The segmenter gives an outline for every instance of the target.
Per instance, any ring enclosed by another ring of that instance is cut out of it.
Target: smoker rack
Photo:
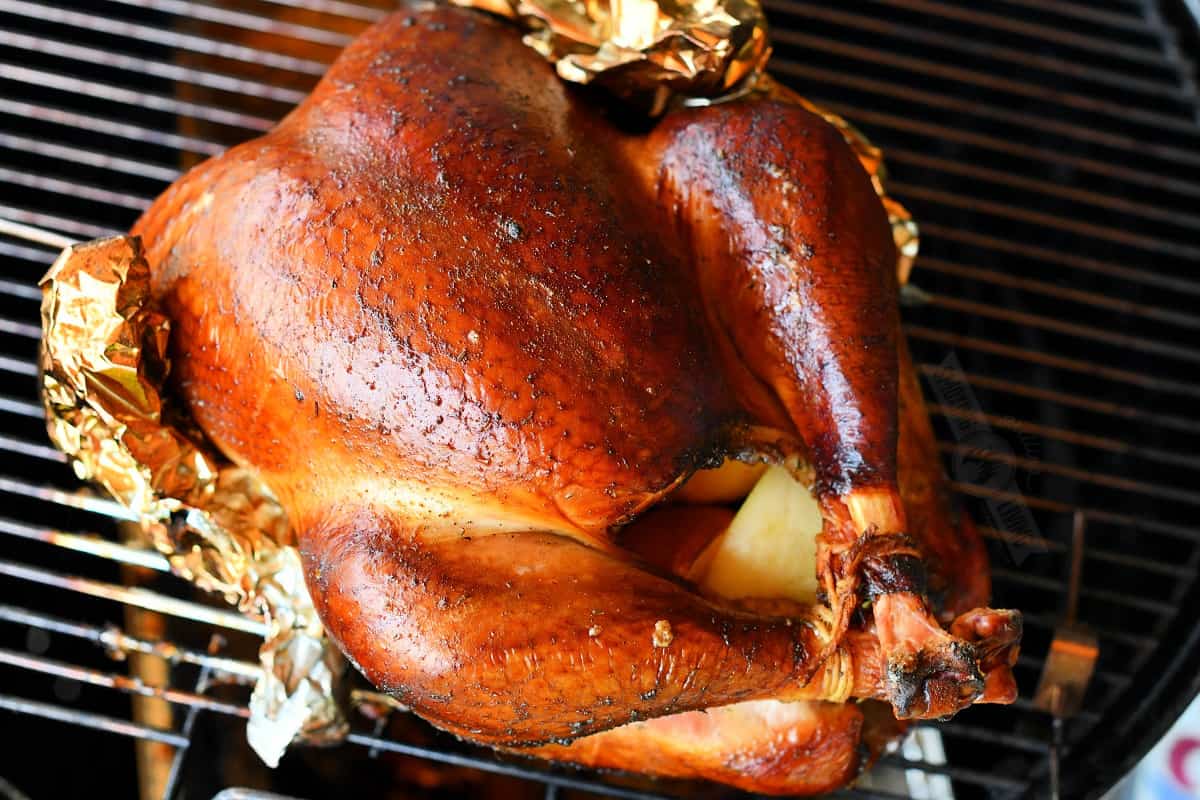
[[[1023,697],[1012,707],[979,707],[938,726],[948,763],[905,749],[883,759],[915,778],[945,776],[959,799],[1045,796],[1047,722],[1029,700],[1064,602],[1073,516],[1082,510],[1088,526],[1078,617],[1101,638],[1101,658],[1082,713],[1067,723],[1063,797],[1098,797],[1163,732],[1200,685],[1200,526],[1196,526],[1200,382],[1194,381],[1197,280],[1200,179],[1200,111],[1192,59],[1195,32],[1182,4],[1137,0],[1086,3],[1063,0],[878,0],[853,4],[768,0],[776,49],[772,70],[784,81],[856,122],[887,150],[894,192],[921,220],[925,240],[904,316],[955,487],[982,525],[993,560],[996,604],[1026,610],[1027,639],[1017,671]],[[167,745],[175,753],[170,796],[197,797],[188,764],[205,721],[227,721],[224,736],[236,740],[246,693],[217,696],[207,685],[214,674],[252,676],[253,622],[203,602],[170,577],[130,588],[118,562],[162,571],[159,557],[118,544],[119,507],[84,492],[43,435],[36,390],[37,280],[65,241],[121,232],[180,169],[266,129],[305,94],[346,40],[382,13],[380,7],[330,0],[75,0],[50,7],[22,0],[0,0],[0,217],[12,223],[0,228],[0,705],[3,729],[27,731],[28,751],[55,746],[86,747],[92,757],[73,764],[99,771],[88,783],[115,777],[91,761],[133,759],[125,737]],[[385,751],[512,775],[559,788],[626,797],[676,789],[502,760],[444,739],[412,741],[387,737],[358,717],[344,759]],[[172,656],[169,678],[159,688],[130,681],[104,650],[153,651]],[[180,620],[169,643],[118,633],[123,605],[147,607]],[[176,710],[169,728],[134,722],[122,693],[158,697]],[[0,774],[17,784],[34,772],[0,753]],[[841,796],[897,798],[889,789],[856,789]],[[218,628],[228,641],[216,655],[203,643]],[[44,789],[70,775],[41,776]]]

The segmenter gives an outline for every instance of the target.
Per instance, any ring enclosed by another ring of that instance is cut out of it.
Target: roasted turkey
[[[258,473],[277,495],[296,531],[311,593],[328,631],[364,675],[436,725],[479,743],[580,763],[723,781],[763,792],[823,791],[850,778],[892,728],[870,704],[840,703],[849,697],[887,702],[897,718],[941,718],[976,702],[1011,702],[1019,616],[987,608],[987,561],[967,519],[951,517],[927,418],[899,334],[895,254],[888,222],[868,177],[838,132],[779,88],[739,101],[670,113],[653,125],[631,120],[597,90],[566,86],[508,23],[473,10],[420,6],[391,15],[348,47],[308,99],[268,134],[197,167],[170,188],[135,226],[152,270],[154,298],[172,321],[173,388],[207,436],[231,460]],[[813,489],[824,525],[816,539],[815,596],[809,603],[723,598],[699,584],[693,568],[735,513],[716,503],[681,505],[690,475],[733,461],[774,464]]]

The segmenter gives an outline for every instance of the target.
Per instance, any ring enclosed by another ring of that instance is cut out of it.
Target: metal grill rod
[[[9,319],[0,317],[0,333],[6,333],[13,334],[40,341],[41,335],[39,327],[26,323],[14,321]],[[0,168],[0,179],[2,179],[4,171]]]
[[[168,183],[173,181],[181,174],[179,170],[129,158],[113,156],[108,154],[87,149],[31,139],[26,137],[0,133],[0,146],[30,154],[104,169]]]
[[[187,744],[187,738],[174,733],[111,717],[17,697],[0,693],[0,708],[18,713],[27,714],[131,737],[160,742],[178,747]]]
[[[991,451],[954,442],[938,442],[940,452],[969,456],[1010,465],[1021,469],[1057,475],[1081,482],[1137,494],[1196,505],[1200,505],[1200,492],[1157,483],[1150,483],[1123,478],[1038,459]],[[934,404],[929,407],[931,412],[985,423],[994,427],[1010,428],[1045,437],[1069,440],[1074,444],[1105,449],[1158,461],[1200,469],[1200,457],[1185,456],[1132,446],[1113,440],[1105,439],[979,412]],[[0,435],[0,450],[7,450],[62,463],[67,460],[59,450]],[[26,528],[25,536],[50,541],[56,536],[67,537],[72,535]],[[84,549],[86,541],[104,542],[78,537],[79,543],[75,549]],[[5,532],[6,521],[0,518],[0,532]],[[63,537],[64,544],[72,540]],[[104,545],[92,544],[95,548]]]
[[[37,375],[36,367],[32,363],[11,358],[6,356],[0,355],[0,370],[27,376],[32,377]]]
[[[258,664],[210,654],[185,648],[170,642],[154,641],[131,636],[115,626],[100,627],[70,621],[26,609],[0,604],[0,620],[90,641],[110,652],[126,655],[135,653],[157,656],[172,664],[183,663],[206,667],[222,675],[234,676],[244,681],[255,681],[261,674],[261,668]]]
[[[157,698],[189,709],[202,710],[239,718],[247,718],[250,714],[246,707],[212,699],[203,694],[148,685],[136,679],[48,659],[0,649],[0,663],[16,667],[66,678],[125,693]],[[378,736],[352,733],[349,742],[376,749],[433,759],[460,766],[483,768],[484,761],[474,756],[449,753],[408,745]],[[1005,780],[978,771],[898,757],[884,758],[909,768],[915,767],[983,785],[997,785]],[[172,735],[169,731],[129,724],[110,718],[104,718],[105,722],[117,725],[104,725],[103,729],[144,738],[154,738],[156,734]],[[558,776],[532,769],[488,761],[499,768],[495,771],[538,780],[557,780]],[[1005,740],[986,730],[971,731],[958,726],[952,734],[966,735],[994,743]],[[0,706],[28,714],[28,706],[33,705],[43,709],[59,707],[12,698],[17,703],[5,704],[0,697]],[[63,714],[39,714],[71,723],[78,723],[79,719]],[[1018,737],[1006,737],[1025,748],[1029,745]],[[580,781],[579,788],[590,785]],[[96,718],[86,712],[74,712]]]
[[[65,575],[40,568],[31,567],[0,558],[0,575],[6,576],[138,607],[164,614],[261,636],[265,635],[266,627],[262,621],[234,612],[217,609],[194,602],[181,600],[163,595],[138,587],[128,587],[76,576]]]
[[[346,46],[352,37],[308,26],[286,23],[249,13],[234,12],[182,0],[112,0],[123,4],[151,8],[172,13],[182,17],[204,19],[244,30],[265,31],[314,44],[326,44],[339,48]],[[788,31],[780,31],[776,37],[785,42]],[[1085,96],[1080,96],[1080,102],[1091,103],[1096,102]],[[889,26],[889,32],[896,33],[895,26]],[[1134,88],[1127,83],[1123,88],[1129,90]],[[1155,84],[1160,89],[1163,85]]]
[[[0,396],[0,411],[42,420],[44,413],[41,407],[35,404],[26,402],[5,396]]]
[[[60,231],[72,233],[83,239],[101,238],[121,233],[115,229],[69,219],[42,212],[35,212],[0,204],[0,218],[7,218],[7,222],[28,226],[34,226],[50,231]]]
[[[1089,627],[1100,639],[1123,645],[1136,650],[1138,658],[1143,658],[1157,647],[1159,643],[1158,637],[1150,635],[1133,634],[1123,630],[1118,630],[1094,622],[1089,622]],[[1052,633],[1055,627],[1061,620],[1049,615],[1030,612],[1023,612],[1024,622],[1027,626],[1040,628],[1044,631]]]
[[[114,501],[92,496],[81,491],[69,492],[51,487],[33,485],[18,479],[0,475],[0,491],[45,501],[97,514],[114,519],[123,521],[138,522],[138,517],[130,511]]]
[[[978,458],[1008,465],[1019,469],[1050,474],[1068,478],[1082,484],[1090,484],[1129,493],[1192,505],[1200,505],[1200,492],[1189,489],[1158,483],[1151,483],[1098,472],[1035,458],[988,450],[957,442],[940,442],[938,448],[941,452]]]
[[[23,299],[28,299],[39,300],[40,292],[35,288],[23,283],[19,284],[5,279],[0,279],[0,293]],[[7,255],[7,248],[4,242],[0,241],[0,255]]]
[[[1070,153],[1049,150],[1039,146],[946,126],[913,117],[899,116],[844,102],[826,104],[833,110],[858,124],[868,124],[883,128],[917,134],[938,141],[966,144],[987,151],[1025,160],[1039,161],[1054,167],[1069,166],[1082,171],[1120,180],[1161,191],[1167,191],[1194,198],[1200,198],[1200,183],[1181,179],[1175,175],[1141,170]],[[889,147],[887,154],[889,160],[894,148]],[[922,255],[922,267],[926,259]]]
[[[71,197],[76,197],[96,202],[125,208],[139,212],[143,210],[152,202],[152,198],[108,190],[83,183],[45,176],[35,172],[29,172],[0,167],[0,180],[29,189]]]
[[[967,265],[930,256],[921,256],[920,267],[922,271],[933,271],[981,283],[1014,289],[1096,308],[1108,309],[1118,313],[1142,317],[1146,319],[1191,329],[1200,329],[1200,315],[1139,303],[1094,292],[1069,288],[1058,284],[1019,276],[993,269]]]
[[[1089,558],[1147,571],[1170,575],[1176,578],[1194,582],[1198,574],[1195,566],[1189,565],[1180,565],[1156,561],[1123,553],[1113,552],[1089,545],[1085,555]]]
[[[1134,283],[1140,283],[1191,295],[1200,296],[1200,282],[1152,271],[1150,263],[1144,267],[1129,267],[1039,247],[1026,241],[1008,241],[989,236],[927,222],[921,224],[922,232],[936,237],[998,252],[1008,256],[1019,255],[1035,260],[1110,277]]]
[[[53,461],[59,463],[66,463],[66,457],[62,452],[47,446],[13,438],[6,435],[0,434],[0,450],[7,451],[29,456],[43,460]],[[4,326],[0,325],[0,331]]]
[[[1005,307],[926,291],[921,297],[929,304],[977,317],[983,317],[1008,322],[1021,327],[1045,330],[1079,339],[1094,341],[1135,351],[1153,354],[1191,363],[1200,363],[1200,349],[1123,333],[1118,333],[1092,326],[1064,321],[1040,314],[1013,310]]]
[[[1084,481],[1159,497],[1193,503],[1200,502],[1195,492],[1155,484],[1149,484],[1081,470],[1036,459],[1027,459],[970,448],[953,443],[942,442],[938,445],[943,451],[968,454],[992,460],[999,460],[1027,469],[1058,474]],[[933,404],[929,410],[939,414],[969,418],[995,426],[1012,428],[1046,437],[1067,440],[1074,444],[1101,448],[1161,461],[1176,462],[1192,467],[1196,466],[1193,458],[1135,447],[1118,441],[1079,434],[1062,429],[1051,428],[1008,418]],[[66,458],[57,450],[0,435],[0,448],[64,463]],[[112,516],[126,516],[112,513],[111,508],[96,508],[92,502],[82,507],[78,497],[69,495],[71,501],[67,504]],[[64,497],[59,493],[47,499],[62,503]],[[12,488],[0,484],[0,489]]]
[[[918,325],[908,324],[902,328],[908,336],[953,347],[982,352],[1032,364],[1061,369],[1115,382],[1129,384],[1146,389],[1200,398],[1200,384],[1176,380],[1110,367],[1079,359],[1055,355],[960,334],[937,330]]]
[[[387,14],[387,10],[336,0],[262,0],[263,2],[291,8],[303,9],[370,23],[377,21]]]
[[[1046,329],[1085,339],[1089,338],[1108,343],[1200,363],[1200,350],[1123,334],[1118,334],[1092,327],[1060,322],[1042,315],[1008,311],[996,306],[925,292],[922,297],[924,302],[979,317],[987,317],[1008,321],[1021,326]],[[1135,447],[1113,440],[1065,431],[1052,434],[1056,438],[1078,442],[1088,442],[1093,446],[1116,451],[1137,453],[1151,459],[1190,466],[1200,465],[1200,459],[1158,450]],[[5,331],[37,340],[42,335],[38,326],[0,318],[0,333]],[[1101,366],[1087,362],[1077,362],[1082,370],[1100,374]],[[1058,356],[1037,352],[1040,361],[1054,360],[1056,366],[1065,363]],[[1007,346],[988,343],[993,348]],[[1121,378],[1129,380],[1130,376],[1126,374]],[[960,409],[948,413],[963,413]]]
[[[1081,588],[1080,595],[1094,599],[1144,611],[1160,616],[1174,616],[1180,610],[1174,604],[1096,588]],[[990,571],[993,578],[1035,587],[1063,595],[1067,584],[1061,579],[1041,576],[994,566]],[[1131,680],[1128,676],[1121,675],[1121,680],[1126,681]],[[1030,659],[1041,664],[1042,659]]]
[[[1011,172],[982,167],[973,164],[920,153],[900,147],[891,146],[886,154],[889,162],[910,164],[922,169],[933,170],[1030,192],[1041,196],[1059,198],[1192,230],[1200,230],[1200,216],[1174,211],[1121,197],[1062,185],[1057,183],[1027,177]]]
[[[38,528],[18,521],[0,517],[0,533],[52,545],[125,564],[167,573],[172,570],[166,557],[153,550],[116,543],[92,534],[74,534],[47,528]]]
[[[900,752],[882,755],[878,763],[895,765],[905,768],[917,768],[928,774],[944,775],[965,782],[1009,792],[1019,791],[1027,787],[1027,782],[1022,779],[1011,778],[999,774],[945,764],[936,764],[923,760],[905,758]]]
[[[1200,457],[1182,455],[1158,449],[1134,445],[1100,436],[1078,433],[1067,429],[1027,422],[1009,417],[931,403],[928,411],[944,416],[984,423],[991,426],[1018,431],[1061,441],[1080,446],[1133,456],[1150,461],[1196,469]]]
[[[173,704],[196,708],[244,718],[249,718],[249,709],[189,692],[146,684],[139,679],[79,666],[39,656],[35,656],[0,648],[0,664],[25,669],[138,696],[157,698]]]
[[[341,49],[353,39],[351,35],[323,28],[283,21],[260,15],[183,0],[107,0],[112,3],[154,10],[190,20],[201,20],[235,28],[273,35],[313,44],[319,44]]]
[[[0,238],[0,255],[16,258],[32,262],[38,267],[45,267],[56,257],[56,253],[15,244]],[[40,299],[41,293],[37,286],[28,281],[19,283],[5,279],[4,286],[13,288],[7,293],[32,299]]]
[[[33,119],[66,127],[187,152],[209,155],[215,155],[224,151],[225,147],[219,143],[195,137],[166,132],[117,121],[94,115],[87,115],[58,108],[0,97],[0,112],[23,118]]]
[[[1163,28],[1160,22],[1146,19],[1142,14],[1140,8],[1130,8],[1128,13],[1116,12],[1058,0],[1006,0],[1007,4],[1079,19],[1089,22],[1101,21],[1120,30],[1127,26],[1131,29],[1141,30],[1149,34],[1163,34]],[[1109,5],[1115,4],[1109,0]]]
[[[943,3],[924,0],[872,0],[879,5],[890,6],[955,20],[988,29],[1001,30],[1044,40],[1110,57],[1120,57],[1146,64],[1171,64],[1159,50],[1120,44],[1110,39],[1102,39],[1041,24],[974,10],[969,7],[947,5]]]
[[[254,131],[266,131],[275,125],[274,120],[245,113],[228,111],[210,106],[141,91],[132,90],[106,83],[77,78],[64,74],[0,63],[0,78],[28,84],[43,89],[53,89],[171,114]]]
[[[969,496],[1010,502],[1023,503],[1029,507],[1060,514],[1074,514],[1077,510],[1086,513],[1090,523],[1100,523],[1119,527],[1123,526],[1176,537],[1187,542],[1200,542],[1200,532],[1195,529],[1157,520],[1123,514],[1097,508],[1077,506],[1031,494],[1005,491],[983,486],[951,480],[950,485],[955,492]]]
[[[1079,433],[1074,430],[1035,424],[1012,418],[931,403],[928,407],[931,413],[985,423],[991,426],[1005,428],[1085,447],[1133,456],[1144,460],[1200,470],[1200,457],[1134,445],[1108,437]],[[1200,500],[1198,493],[1157,483],[1134,481],[1036,459],[1022,459],[1019,464],[1009,456],[971,449],[969,454],[987,458],[1007,459],[1015,465],[1036,471],[1047,472],[1145,495],[1194,503]],[[66,457],[57,449],[0,434],[0,449],[66,464]],[[922,363],[918,368],[927,374],[933,374],[1003,390],[1014,389],[1013,383],[998,381],[972,381],[969,376]],[[42,411],[32,404],[15,403],[0,396],[0,411],[9,411],[32,417],[42,417]],[[950,442],[939,442],[939,447],[946,452],[968,454],[961,444]],[[1053,396],[1044,398],[1081,406],[1086,404],[1070,396]],[[1110,411],[1109,404],[1091,404],[1093,410]]]
[[[93,65],[119,69],[132,73],[152,76],[227,92],[293,104],[303,98],[304,93],[258,81],[176,64],[167,63],[76,44],[48,37],[35,37],[10,31],[3,33],[3,44],[8,47],[47,54],[61,58],[70,59]]]
[[[36,528],[0,519],[0,532],[9,533],[128,564],[146,567],[167,573],[171,569],[165,558],[155,552],[111,543],[92,535],[86,536]],[[1099,590],[1083,589],[1084,594],[1136,607],[1144,607],[1161,613],[1174,612],[1173,606],[1130,598]],[[22,619],[33,619],[33,613],[18,609],[6,612],[4,606],[0,606],[0,619],[10,618],[14,613],[22,615]],[[1109,681],[1127,681],[1127,676],[1110,673],[1106,676]],[[1034,584],[1041,580],[1043,587],[1050,585],[1059,586],[1052,579],[1030,579]],[[1022,656],[1027,663],[1036,664],[1042,663],[1028,656]],[[997,569],[992,572],[997,575],[1007,575],[1006,571]],[[214,666],[219,666],[214,662],[196,662]],[[40,619],[43,623],[51,618],[41,615]],[[75,624],[58,622],[57,625]],[[246,666],[253,671],[258,667]],[[91,629],[96,633],[100,633],[100,629]],[[105,631],[104,635],[111,635],[111,631]]]
[[[972,87],[1006,93],[1105,117],[1125,123],[1132,121],[1151,129],[1164,130],[1190,138],[1200,136],[1194,122],[1187,118],[1130,106],[1124,106],[1074,92],[1049,89],[979,71],[847,43],[793,31],[776,31],[772,35],[777,44],[790,44],[819,53],[836,55],[907,71],[935,79],[947,79]]]
[[[136,41],[150,42],[175,49],[318,77],[324,74],[328,64],[323,62],[286,56],[274,52],[237,45],[200,36],[175,32],[140,24],[120,21],[108,16],[58,9],[19,0],[0,0],[0,12],[6,12],[44,22],[55,23],[123,37]]]
[[[1119,689],[1127,686],[1134,680],[1131,676],[1125,673],[1102,669],[1097,669],[1095,673],[1095,680],[1107,683]],[[1035,672],[1040,673],[1046,659],[1022,654],[1018,659],[1017,665]]]
[[[914,43],[955,51],[964,56],[983,57],[1024,67],[1034,67],[1053,75],[1062,74],[1129,92],[1170,99],[1186,106],[1195,102],[1191,94],[1177,87],[1151,80],[1131,77],[1124,73],[1091,65],[1078,63],[1014,48],[990,44],[936,31],[829,7],[799,0],[766,0],[767,11],[796,14],[805,18],[820,19],[856,31],[869,31],[876,34],[883,34]]]
[[[963,299],[949,295],[922,291],[922,302],[969,315],[975,318],[989,318],[1012,323],[1021,327],[1042,329],[1086,340],[1091,340],[1142,352],[1169,357],[1193,363],[1200,363],[1200,349],[1133,335],[1113,332],[1097,327],[1064,322],[1041,314],[1011,311],[1001,306]],[[35,340],[41,340],[40,326],[0,317],[0,331],[19,335]],[[1196,326],[1200,326],[1200,317],[1191,320]]]
[[[172,759],[162,796],[162,800],[171,800],[175,795],[176,788],[181,777],[184,761],[192,742],[192,732],[200,712],[199,707],[192,707],[187,710],[181,731],[188,741],[183,747],[177,748]],[[196,682],[196,694],[202,694],[208,690],[210,674],[208,668],[202,668]]]
[[[1047,115],[1022,114],[987,105],[975,100],[931,93],[907,86],[849,74],[844,71],[831,71],[775,57],[772,61],[772,70],[815,81],[810,93],[812,99],[833,110],[843,110],[853,108],[838,100],[821,94],[821,84],[872,92],[880,96],[904,100],[936,109],[974,116],[1011,125],[1018,130],[1036,131],[1066,137],[1081,143],[1089,143],[1124,151],[1137,159],[1159,158],[1168,169],[1172,165],[1200,166],[1200,154],[1183,148],[1162,144],[1153,140],[1106,132],[1094,127],[1059,121]],[[852,112],[847,110],[846,115],[852,119]]]
[[[1200,248],[1130,232],[1045,212],[1040,212],[1016,207],[1006,203],[981,199],[950,191],[931,189],[893,180],[890,185],[897,195],[908,200],[917,199],[979,214],[994,216],[1076,234],[1087,239],[1108,241],[1190,261],[1200,261]]]
[[[118,653],[122,656],[134,653],[157,656],[172,664],[189,664],[201,667],[224,682],[231,681],[244,685],[250,685],[262,675],[261,664],[211,654],[186,648],[169,641],[154,641],[131,636],[114,625],[101,627],[79,623],[17,607],[0,604],[0,620],[15,624],[19,624],[90,641],[111,654]],[[394,700],[387,695],[374,691],[355,689],[351,694],[351,702],[379,704],[398,709]]]
[[[920,165],[929,166],[952,173],[984,178],[991,181],[1033,190],[1045,195],[1066,197],[1101,206],[1200,230],[1200,217],[1166,211],[1157,207],[1084,191],[1067,189],[1042,181],[1037,181],[921,155],[893,147],[889,152],[889,157],[902,161],[907,160]],[[204,105],[204,110],[190,116],[260,130],[271,121]],[[142,102],[151,107],[178,101],[147,94]],[[133,201],[123,198],[107,201],[136,209],[142,207],[144,199]],[[299,92],[287,92],[288,103],[297,102],[304,96]],[[117,90],[128,103],[134,94],[126,90]],[[13,36],[18,46],[24,40],[39,42],[31,37]],[[191,74],[196,71],[173,67],[178,72]],[[204,73],[196,73],[197,81]],[[187,79],[187,75],[179,75],[179,79]],[[102,198],[96,198],[98,202],[107,202]]]
[[[1136,407],[1089,398],[1008,380],[970,372],[962,372],[930,363],[920,363],[916,366],[919,372],[948,380],[965,380],[969,385],[1040,401],[1089,411],[1155,426],[1200,434],[1200,422],[1169,414],[1159,414]],[[1113,439],[1098,438],[1089,440],[1103,444],[1106,450],[1111,446],[1129,446]],[[1058,432],[1062,428],[1051,428]]]
[[[75,243],[75,241],[46,229],[20,223],[0,217],[0,234],[8,235],[60,249]]]

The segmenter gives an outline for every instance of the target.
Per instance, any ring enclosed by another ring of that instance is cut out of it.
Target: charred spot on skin
[[[797,670],[808,661],[808,651],[802,640],[798,638],[793,642],[793,671]]]
[[[502,217],[496,222],[500,230],[510,241],[518,241],[522,238],[523,230],[519,223],[513,218]]]
[[[885,556],[868,558],[863,562],[862,573],[867,601],[872,601],[881,595],[901,592],[922,595],[926,594],[927,582],[925,565],[919,558],[906,554],[893,554]]]
[[[949,707],[947,718],[984,692],[985,680],[978,667],[978,650],[973,644],[955,640],[947,648],[932,652],[920,651],[890,660],[887,666],[887,677],[892,703],[898,719],[911,718],[938,708]],[[953,692],[957,696],[950,697],[948,692]]]

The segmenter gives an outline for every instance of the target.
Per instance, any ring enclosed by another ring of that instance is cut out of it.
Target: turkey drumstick
[[[979,699],[983,687],[973,645],[943,632],[927,611],[895,486],[896,297],[886,225],[866,178],[836,134],[799,107],[763,99],[670,116],[651,136],[622,130],[582,91],[566,88],[510,26],[473,11],[424,7],[393,14],[349,46],[309,98],[273,131],[195,169],[169,189],[139,221],[156,298],[172,321],[173,387],[214,444],[273,488],[297,532],[312,595],[330,634],[369,678],[439,725],[476,740],[512,746],[567,739],[642,718],[747,700],[818,695],[825,662],[873,635],[845,634],[865,574],[887,678],[857,687],[861,693],[886,696],[903,715],[942,716]],[[817,607],[787,619],[755,615],[709,600],[619,551],[612,534],[698,469],[752,449],[776,461],[812,460],[826,516],[821,573],[835,618]]]
[[[701,297],[738,397],[758,420],[795,433],[807,444],[825,524],[818,542],[818,574],[838,618],[838,633],[845,630],[857,605],[860,582],[873,602],[873,617],[887,667],[890,697],[898,717],[943,716],[971,703],[985,688],[974,648],[944,632],[924,602],[924,569],[907,529],[896,473],[899,320],[895,254],[889,223],[865,172],[837,130],[801,107],[785,89],[774,88],[768,99],[673,113],[646,140],[634,143],[630,163],[645,165],[643,179],[689,244]]]

